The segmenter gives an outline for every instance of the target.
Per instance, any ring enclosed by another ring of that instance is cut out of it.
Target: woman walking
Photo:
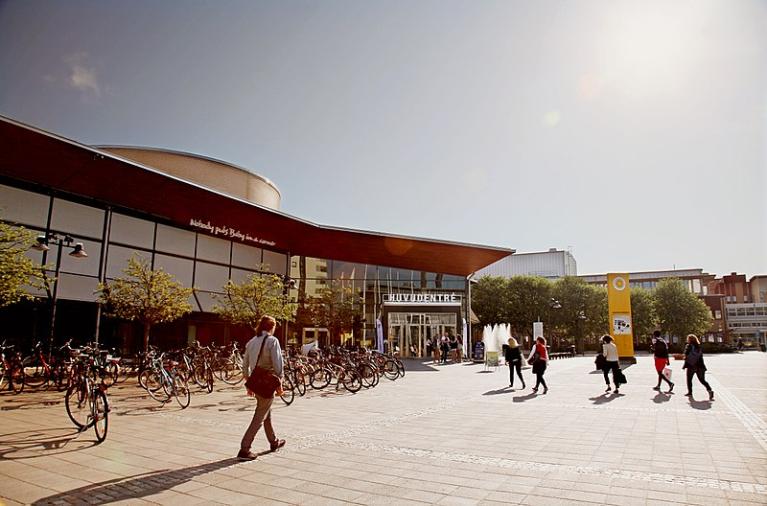
[[[536,386],[531,390],[535,393],[537,393],[539,387],[542,385],[544,389],[544,394],[548,393],[548,388],[543,377],[547,366],[548,354],[546,347],[546,341],[544,337],[540,336],[536,340],[534,345],[528,358],[528,363],[532,365],[532,371],[536,376]]]
[[[504,347],[504,357],[509,367],[510,383],[509,387],[513,388],[514,384],[514,372],[516,369],[516,373],[522,383],[522,391],[526,387],[525,382],[521,373],[521,363],[522,357],[520,348],[518,343],[514,337],[510,337],[508,340],[508,345]]]
[[[279,341],[272,334],[276,326],[276,320],[269,316],[262,316],[256,329],[256,335],[246,344],[242,365],[244,378],[248,378],[256,366],[266,369],[281,378],[283,373],[283,361]],[[273,452],[285,445],[285,440],[277,438],[272,427],[270,410],[274,397],[262,397],[247,389],[248,396],[256,398],[257,403],[254,415],[241,441],[241,447],[237,457],[241,460],[255,460],[258,456],[250,451],[252,443],[259,429],[263,425],[266,437],[270,444],[270,450]]]
[[[619,359],[617,348],[613,341],[612,337],[608,335],[604,335],[602,338],[602,344],[603,354],[605,358],[605,362],[602,370],[607,387],[605,391],[607,393],[611,392],[609,377],[609,372],[612,371],[613,375],[613,381],[615,385],[615,389],[614,393],[618,396],[620,384],[618,378],[620,374]]]
[[[709,394],[709,400],[714,400],[714,392],[705,378],[705,373],[707,369],[704,362],[701,344],[697,336],[690,333],[687,337],[687,344],[684,351],[685,359],[683,369],[686,369],[687,391],[686,396],[692,397],[692,379],[695,375],[707,390]]]
[[[652,389],[660,392],[662,381],[665,381],[669,386],[669,393],[673,391],[674,385],[663,373],[663,370],[670,365],[668,346],[664,339],[661,336],[660,331],[655,331],[653,337],[653,349],[655,368],[658,375],[658,379],[657,386]]]

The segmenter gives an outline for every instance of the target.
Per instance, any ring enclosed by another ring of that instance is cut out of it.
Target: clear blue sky
[[[386,1],[264,2],[46,1],[0,1],[0,113],[88,144],[135,144],[191,151],[245,166],[272,179],[283,192],[283,211],[324,224],[510,247],[525,251],[572,247],[580,273],[699,267],[713,273],[767,273],[767,2],[743,0],[699,1]]]

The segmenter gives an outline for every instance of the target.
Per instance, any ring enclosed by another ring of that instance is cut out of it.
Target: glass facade
[[[151,219],[137,211],[111,209],[88,201],[48,195],[41,190],[0,184],[0,219],[41,234],[54,233],[61,237],[68,235],[85,247],[87,258],[71,258],[68,246],[60,252],[54,243],[46,253],[30,249],[27,255],[46,266],[53,277],[57,258],[61,263],[58,278],[59,317],[73,322],[63,330],[56,325],[56,336],[84,342],[98,337],[103,342],[112,337],[115,344],[130,348],[122,341],[137,330],[129,324],[119,324],[102,317],[97,310],[95,291],[99,282],[119,277],[132,256],[144,257],[155,267],[170,273],[182,284],[197,289],[190,300],[194,313],[178,322],[158,328],[152,335],[162,334],[164,327],[178,345],[185,343],[188,337],[220,343],[232,338],[229,328],[211,314],[216,293],[220,293],[227,280],[241,282],[254,273],[266,271],[289,276],[297,282],[289,294],[302,306],[334,288],[354,295],[353,324],[334,334],[314,321],[304,319],[288,326],[285,336],[289,344],[299,344],[309,336],[326,336],[327,343],[376,346],[376,320],[381,320],[390,346],[399,348],[404,356],[423,356],[425,339],[442,333],[459,334],[466,308],[466,279],[460,276],[319,258],[293,256],[211,236]],[[384,300],[389,294],[456,294],[461,302],[448,308],[438,308],[433,305],[389,307]],[[22,332],[40,339],[47,337],[45,293],[40,293],[43,302],[35,311],[36,323]],[[81,312],[81,319],[75,315],[60,316],[63,307]]]

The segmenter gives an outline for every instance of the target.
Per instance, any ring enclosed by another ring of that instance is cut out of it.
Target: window
[[[232,265],[234,265],[251,269],[258,269],[262,262],[262,249],[251,247],[246,245],[235,242],[236,243],[232,243]]]
[[[158,224],[157,229],[156,250],[190,257],[194,257],[195,243],[195,233],[177,228]]]
[[[47,224],[48,213],[50,202],[50,197],[43,195],[7,186],[0,185],[0,218],[25,225],[29,225],[44,228]]]
[[[272,273],[283,275],[286,273],[286,263],[287,258],[284,254],[267,250],[263,250],[263,265],[266,270]]]
[[[110,229],[110,241],[150,249],[153,247],[154,239],[154,232],[155,224],[152,222],[116,213],[112,213]]]
[[[195,288],[208,291],[221,292],[224,286],[227,282],[229,278],[229,267],[201,262],[196,263],[194,284]]]
[[[97,238],[102,238],[104,222],[105,211],[103,210],[61,199],[54,199],[51,224],[53,230]]]
[[[198,234],[197,239],[197,258],[199,259],[229,264],[230,256],[231,243],[225,240],[209,236],[202,234]]]
[[[137,250],[116,245],[110,244],[108,248],[107,257],[107,261],[106,276],[109,278],[119,277],[123,275],[123,270],[127,267],[128,261],[133,255],[150,260],[151,260],[151,252],[147,251]]]
[[[164,255],[156,254],[154,268],[158,269],[162,268],[166,272],[172,275],[176,281],[180,283],[185,287],[192,287],[193,261],[186,259]]]
[[[715,310],[714,314],[716,319],[718,320],[722,318],[722,314],[721,310]]]

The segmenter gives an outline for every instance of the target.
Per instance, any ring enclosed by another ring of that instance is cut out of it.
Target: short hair
[[[694,334],[688,334],[687,337],[687,341],[690,342],[691,342],[697,345],[700,345],[700,341],[698,337]]]
[[[601,339],[603,343],[609,343],[613,340],[611,336],[606,334],[607,335],[603,335]]]
[[[661,332],[659,330],[655,330],[653,333],[653,336],[657,338],[661,336]]]

